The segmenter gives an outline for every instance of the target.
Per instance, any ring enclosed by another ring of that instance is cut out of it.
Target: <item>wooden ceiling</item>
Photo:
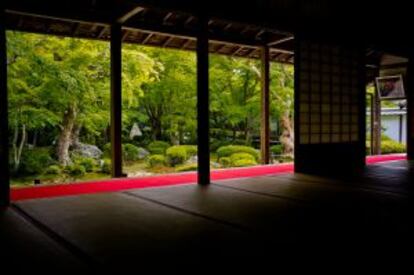
[[[123,20],[123,34],[122,39],[124,43],[132,43],[150,46],[186,50],[195,50],[196,44],[196,34],[198,23],[198,17],[187,13],[174,11],[166,11],[148,7],[140,7],[135,6],[125,9],[123,13],[117,12],[119,20]],[[292,34],[252,25],[211,18],[208,23],[210,42],[209,53],[219,54],[236,57],[255,58],[260,58],[260,50],[263,45],[268,45],[270,49],[270,60],[275,62],[288,63],[293,63],[294,54],[293,52],[294,42]],[[26,10],[13,7],[6,10],[6,27],[11,30],[91,39],[110,40],[110,24],[104,20],[93,18],[69,18],[64,14],[56,14],[52,11],[48,11],[43,14],[36,10]]]

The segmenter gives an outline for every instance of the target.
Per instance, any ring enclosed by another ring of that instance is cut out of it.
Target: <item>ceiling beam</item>
[[[108,27],[107,26],[103,26],[101,30],[97,36],[98,39],[101,39],[106,32],[108,31]]]
[[[144,8],[142,7],[135,7],[125,13],[121,16],[117,18],[116,22],[120,24],[123,24],[136,15],[144,10]]]
[[[162,47],[164,47],[168,46],[168,44],[175,38],[172,36],[168,37],[167,38],[163,44],[162,43]]]
[[[266,45],[270,46],[273,46],[284,43],[285,42],[293,40],[294,38],[293,36],[290,36],[280,39],[277,40],[269,43]]]
[[[144,40],[143,39],[142,44],[144,44],[144,45],[151,39],[154,34],[152,33],[148,33],[148,34]]]

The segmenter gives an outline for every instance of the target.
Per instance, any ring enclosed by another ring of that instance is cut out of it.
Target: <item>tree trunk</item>
[[[23,123],[21,130],[22,131],[21,136],[20,142],[19,146],[17,146],[18,138],[18,127],[15,128],[15,130],[13,142],[14,162],[14,172],[17,172],[20,166],[22,153],[27,139],[26,125],[24,124]]]
[[[73,127],[71,144],[75,146],[79,144],[80,142],[79,138],[81,129],[82,129],[82,125],[80,124],[75,124]]]
[[[281,118],[280,122],[280,126],[282,130],[282,133],[280,137],[280,141],[282,145],[283,149],[283,154],[287,154],[288,155],[293,156],[294,146],[294,135],[292,121],[288,111]]]
[[[155,140],[161,140],[162,138],[161,121],[153,118],[152,120],[151,118],[152,134],[152,139]]]
[[[61,133],[60,134],[58,140],[57,150],[57,154],[58,160],[61,165],[65,166],[71,163],[69,152],[70,145],[72,144],[72,133],[75,123],[77,113],[76,108],[73,104],[66,111],[64,115]]]

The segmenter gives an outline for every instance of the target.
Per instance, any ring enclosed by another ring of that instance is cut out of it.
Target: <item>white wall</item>
[[[388,136],[392,139],[399,142],[399,116],[397,115],[388,115],[386,116],[382,116],[381,119],[381,126],[384,130],[385,127],[385,130],[384,134]],[[407,124],[406,119],[406,115],[403,115],[402,126],[402,143],[406,144],[406,128]]]

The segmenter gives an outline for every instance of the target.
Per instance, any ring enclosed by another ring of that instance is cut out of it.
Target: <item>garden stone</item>
[[[150,152],[147,150],[141,147],[139,147],[138,150],[138,159],[141,159],[139,160],[145,159],[149,154],[150,156]]]
[[[89,144],[81,143],[76,143],[76,145],[74,145],[72,152],[79,155],[83,157],[98,159],[100,159],[103,154],[103,153],[97,146]]]
[[[198,159],[196,155],[191,157],[184,163],[187,164],[194,164],[198,163]]]

